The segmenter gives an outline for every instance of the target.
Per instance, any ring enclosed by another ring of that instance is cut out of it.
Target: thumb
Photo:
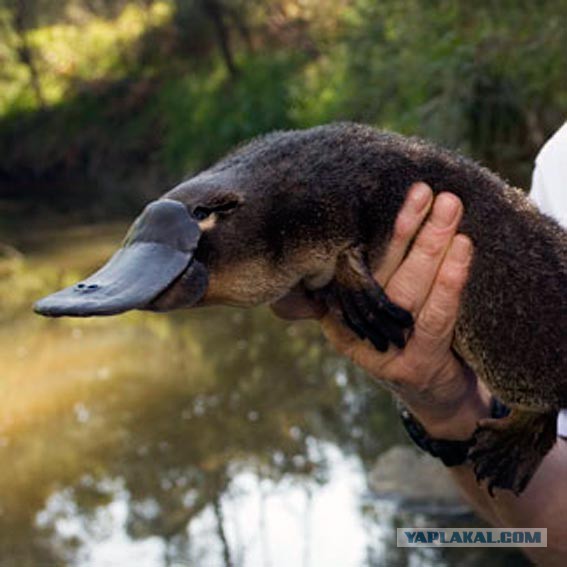
[[[361,341],[342,321],[342,319],[333,312],[328,312],[320,321],[320,323],[323,333],[328,341],[341,353],[350,357],[350,354]]]

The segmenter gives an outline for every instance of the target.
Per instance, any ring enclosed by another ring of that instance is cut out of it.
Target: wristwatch
[[[474,443],[474,436],[466,440],[457,440],[435,439],[429,436],[424,428],[403,404],[399,403],[400,414],[403,426],[411,439],[419,448],[435,457],[440,459],[447,467],[457,466],[463,464],[467,459],[468,452]],[[490,406],[490,414],[491,418],[499,419],[506,416],[510,413],[510,409],[498,399],[492,396]]]

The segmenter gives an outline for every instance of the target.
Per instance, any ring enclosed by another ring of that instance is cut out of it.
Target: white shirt
[[[542,148],[536,159],[536,166],[533,174],[531,191],[530,195],[541,211],[557,219],[567,229],[567,121]]]
[[[557,219],[567,229],[567,121],[542,148],[536,159],[536,164],[532,180],[532,187],[530,195],[541,211]],[[567,408],[560,412],[558,419],[558,436],[567,437]]]

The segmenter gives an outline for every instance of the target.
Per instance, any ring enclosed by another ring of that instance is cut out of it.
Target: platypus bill
[[[372,277],[392,233],[395,219],[412,182],[426,181],[436,193],[449,189],[463,201],[465,211],[459,230],[473,239],[475,253],[463,296],[453,348],[512,410],[508,418],[481,421],[470,454],[478,480],[487,479],[490,492],[497,487],[521,493],[556,440],[556,419],[559,408],[567,406],[567,234],[555,221],[538,213],[522,193],[468,159],[426,143],[356,124],[342,123],[300,131],[278,132],[255,140],[149,204],[131,228],[121,248],[104,267],[84,281],[36,302],[36,312],[50,316],[110,315],[133,309],[168,310],[177,308],[221,304],[247,307],[265,303],[278,305],[277,312],[294,316],[294,296],[308,297],[321,313],[330,307],[342,313],[344,323],[379,350],[402,348],[413,323],[411,314],[392,303]]]

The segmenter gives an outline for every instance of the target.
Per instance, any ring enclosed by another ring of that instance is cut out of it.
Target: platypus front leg
[[[338,259],[334,280],[331,286],[331,294],[340,307],[345,323],[362,339],[369,339],[378,351],[385,352],[388,348],[390,342],[402,349],[406,343],[405,330],[413,326],[413,319],[411,313],[391,302],[382,288],[373,277],[365,260],[364,255],[360,247],[351,247],[341,253]]]
[[[475,434],[475,443],[469,453],[478,482],[487,478],[489,494],[493,496],[494,487],[511,490],[517,495],[524,490],[544,457],[556,442],[556,433],[557,411],[537,412],[514,408],[508,416],[500,419],[489,419],[481,420]]]

